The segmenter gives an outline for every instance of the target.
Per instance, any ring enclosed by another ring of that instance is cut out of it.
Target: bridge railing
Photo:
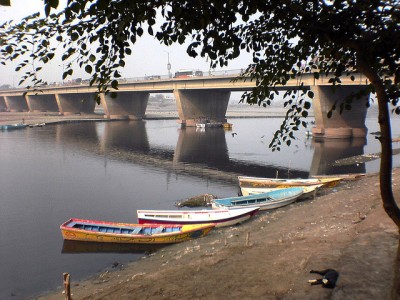
[[[162,74],[160,75],[148,75],[139,77],[123,78],[119,79],[119,83],[131,83],[149,81],[155,81],[176,80],[180,78],[174,78],[174,74],[169,75],[167,74]],[[193,79],[217,77],[239,76],[241,74],[246,70],[244,69],[220,70],[211,70],[206,71],[202,71],[203,75],[201,76],[196,76],[192,77]],[[78,79],[61,82],[54,82],[40,86],[43,88],[64,87],[83,86],[88,86],[90,81],[89,79],[83,79]],[[322,77],[319,79],[315,79],[312,75],[312,73],[303,74],[309,78],[307,80],[309,85],[323,85],[330,84],[329,79]],[[366,84],[367,80],[363,74],[355,74],[355,80],[353,81],[348,77],[342,79],[342,84]],[[0,91],[13,91],[26,90],[26,87],[13,87],[5,85],[0,86]]]
[[[123,78],[119,79],[119,82],[124,83],[128,83],[132,82],[154,80],[152,81],[174,79],[174,74],[169,75],[167,74],[157,74],[155,75],[147,75],[139,77]],[[202,77],[227,76],[233,76],[241,74],[245,69],[233,69],[231,70],[214,70],[202,71],[203,75]],[[89,85],[90,81],[89,79],[81,79],[77,80],[77,79],[61,82],[52,82],[42,86],[43,87],[51,87],[68,86],[72,86]],[[16,87],[4,85],[5,86],[0,86],[0,90],[15,90],[26,89],[26,87]],[[199,75],[195,77],[200,77]]]

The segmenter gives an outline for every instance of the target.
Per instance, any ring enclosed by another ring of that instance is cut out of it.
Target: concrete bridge
[[[108,94],[100,94],[101,104],[104,110],[106,119],[128,119],[141,120],[145,115],[150,93],[174,93],[178,114],[182,126],[192,127],[201,120],[213,123],[226,123],[226,113],[231,91],[249,91],[255,87],[255,83],[249,80],[234,80],[238,74],[215,76],[207,76],[184,78],[121,81],[116,92],[117,97],[113,98]],[[355,75],[356,80],[352,81],[350,77],[342,79],[342,83],[333,90],[328,78],[315,79],[313,74],[305,74],[302,79],[306,88],[314,92],[313,105],[315,120],[315,128],[313,128],[313,135],[325,138],[338,138],[365,137],[367,133],[365,118],[367,110],[366,104],[367,98],[354,100],[351,111],[344,111],[341,115],[337,110],[330,119],[326,114],[336,102],[340,103],[344,98],[366,88],[367,79],[359,74]],[[97,88],[86,85],[75,85],[63,86],[47,86],[38,91],[27,91],[23,89],[0,91],[0,111],[27,111],[31,112],[40,111],[56,112],[62,115],[93,113],[95,108],[94,94]],[[280,90],[286,90],[298,86],[298,80],[292,79],[284,86],[276,87]]]

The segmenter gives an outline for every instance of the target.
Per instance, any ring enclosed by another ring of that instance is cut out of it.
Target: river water
[[[379,142],[369,133],[367,139],[355,140],[336,140],[317,142],[300,132],[292,145],[273,153],[267,148],[273,132],[280,125],[280,118],[248,118],[228,120],[234,125],[231,131],[215,128],[200,131],[193,128],[181,129],[175,120],[122,121],[108,122],[87,122],[52,125],[0,133],[0,252],[1,262],[0,285],[0,299],[24,299],[61,286],[63,272],[69,272],[73,281],[79,280],[116,265],[135,260],[143,255],[128,247],[95,247],[88,245],[64,244],[59,229],[59,225],[70,218],[79,218],[111,221],[136,222],[136,209],[174,209],[176,201],[206,193],[224,197],[236,195],[238,191],[236,176],[241,175],[272,177],[307,177],[311,175],[356,172],[378,172],[379,160],[337,167],[331,166],[336,160],[351,156],[379,152]],[[393,119],[393,136],[400,136],[400,122],[398,117]],[[378,131],[376,119],[367,119],[366,123],[370,132]],[[394,157],[394,166],[400,166],[399,154]]]

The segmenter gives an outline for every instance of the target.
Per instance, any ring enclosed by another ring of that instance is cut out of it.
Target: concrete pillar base
[[[8,111],[13,112],[28,112],[28,110],[16,109],[11,109]]]
[[[312,128],[312,134],[314,137],[327,138],[336,139],[357,138],[365,138],[367,134],[367,128],[352,128],[348,127],[336,128],[325,128],[316,127]]]
[[[196,124],[205,122],[204,120],[194,119],[188,119],[186,120],[178,120],[178,124],[179,122],[181,125],[181,127],[196,127]],[[224,119],[224,120],[220,122],[216,121],[207,121],[206,124],[207,124],[211,127],[222,127],[225,125],[223,124],[228,124],[227,119]],[[227,127],[229,127],[228,125]]]
[[[63,112],[64,117],[65,116],[70,115],[80,115],[80,113],[78,112]]]
[[[129,119],[129,115],[109,115],[109,119],[116,119],[123,120],[127,120]]]
[[[131,120],[141,120],[144,118],[139,116],[133,115],[128,115],[128,119]]]
[[[335,138],[339,139],[344,138],[351,138],[352,136],[352,128],[347,127],[341,128],[323,128],[316,127],[312,128],[312,134],[314,137],[329,138]]]
[[[368,130],[367,128],[352,128],[352,134],[354,138],[365,138],[367,136]]]

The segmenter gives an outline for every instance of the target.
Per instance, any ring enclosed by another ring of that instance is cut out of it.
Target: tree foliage
[[[275,135],[270,147],[278,150],[283,143],[289,145],[294,136],[293,132],[304,126],[313,93],[305,88],[302,79],[305,73],[313,73],[315,78],[327,77],[334,87],[340,85],[344,76],[354,79],[354,73],[361,72],[371,81],[367,92],[376,92],[379,106],[379,122],[382,134],[381,187],[385,209],[400,228],[400,213],[393,196],[391,188],[392,149],[389,110],[390,104],[395,113],[400,114],[399,102],[400,90],[400,7],[397,0],[376,0],[362,1],[340,0],[271,0],[267,1],[249,0],[202,0],[178,1],[156,0],[142,1],[120,0],[69,0],[67,7],[57,14],[51,14],[52,8],[58,7],[58,0],[44,0],[45,19],[36,14],[26,18],[18,24],[8,22],[0,27],[0,62],[4,64],[22,56],[26,58],[18,65],[17,70],[26,70],[21,82],[32,81],[34,86],[42,82],[37,76],[44,64],[51,63],[58,49],[63,48],[62,60],[65,64],[63,79],[72,75],[75,64],[84,69],[91,77],[90,84],[98,86],[99,92],[108,93],[111,89],[118,89],[121,68],[125,66],[126,57],[132,54],[135,42],[145,34],[153,36],[166,45],[189,43],[187,54],[193,57],[199,56],[208,58],[212,67],[225,66],[243,52],[251,52],[253,61],[242,74],[245,80],[253,80],[257,85],[252,91],[243,95],[242,100],[248,103],[268,106],[277,94],[277,86],[284,85],[291,79],[296,79],[299,85],[285,92],[286,119]],[[336,109],[351,109],[353,99],[349,98],[332,107],[330,114]]]

